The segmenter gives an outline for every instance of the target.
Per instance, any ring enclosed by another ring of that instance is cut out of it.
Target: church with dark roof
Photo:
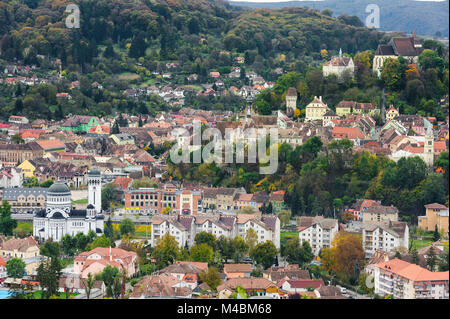
[[[98,236],[104,233],[104,217],[101,210],[101,174],[97,169],[93,169],[87,174],[88,194],[88,204],[86,209],[76,209],[72,208],[71,192],[67,184],[62,181],[56,181],[47,191],[47,196],[45,208],[35,212],[33,219],[33,235],[41,241],[45,241],[51,239],[58,242],[67,234],[74,236],[80,232],[86,235],[93,230]]]

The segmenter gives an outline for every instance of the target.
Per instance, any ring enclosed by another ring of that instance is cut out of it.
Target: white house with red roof
[[[121,271],[125,269],[127,277],[131,277],[137,272],[137,254],[131,251],[127,251],[119,248],[103,247],[98,247],[90,251],[82,253],[75,257],[74,264],[74,272],[80,276],[80,278],[87,278],[89,273],[95,275],[102,272],[105,267],[109,265],[117,268]]]

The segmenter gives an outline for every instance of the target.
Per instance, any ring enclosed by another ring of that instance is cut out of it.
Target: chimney
[[[112,260],[112,252],[111,245],[109,248],[110,260],[111,262]]]
[[[319,96],[319,100],[322,101],[322,96]]]

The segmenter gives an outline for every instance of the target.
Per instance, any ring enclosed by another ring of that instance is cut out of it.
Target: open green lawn
[[[410,239],[409,242],[410,246],[418,250],[424,247],[428,246],[432,244],[432,241],[430,240],[416,240]],[[414,246],[411,246],[412,245]]]
[[[64,258],[66,259],[62,259],[60,260],[62,268],[65,268],[70,265],[73,265],[74,261],[73,259],[69,258]]]
[[[118,77],[119,80],[134,80],[139,78],[141,77],[137,74],[129,72],[122,72]]]
[[[86,199],[81,199],[74,201],[72,201],[73,206],[75,204],[88,204],[88,198],[84,198]]]

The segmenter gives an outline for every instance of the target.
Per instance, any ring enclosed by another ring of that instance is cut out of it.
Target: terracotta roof
[[[1,237],[0,240],[0,249],[8,251],[12,251],[16,250],[20,252],[25,252],[31,247],[35,246],[39,248],[39,246],[34,237],[30,236],[22,239],[18,238],[13,238],[6,241],[3,241]]]
[[[330,65],[335,66],[348,66],[351,60],[351,58],[347,57],[342,57],[334,56],[336,57],[332,57],[332,59],[324,64],[326,66]]]
[[[297,96],[297,91],[294,87],[290,87],[287,92],[286,95],[287,96]]]
[[[449,208],[444,205],[436,203],[431,203],[433,204],[429,204],[425,205],[425,208],[432,209],[447,209]]]
[[[164,273],[171,274],[175,273],[186,274],[198,274],[200,273],[205,269],[200,267],[191,263],[185,263],[187,264],[181,263],[177,263],[170,265],[161,270],[160,273]]]
[[[206,262],[199,262],[183,261],[176,261],[177,264],[188,264],[196,266],[205,271],[208,269],[208,263]]]
[[[306,279],[303,279],[299,280],[287,280],[291,288],[297,288],[301,289],[301,288],[305,289],[309,287],[319,288],[320,287],[325,285],[322,279],[318,280]]]
[[[409,263],[396,258],[389,261],[376,264],[377,267],[388,271],[410,280],[418,282],[419,281],[449,281],[449,271],[441,272],[432,272],[427,269],[421,267],[417,265]]]
[[[250,264],[225,264],[223,269],[224,273],[228,273],[245,272],[252,272],[252,268]]]
[[[237,286],[240,286],[246,290],[249,289],[266,289],[272,286],[276,286],[276,285],[267,279],[263,278],[255,278],[251,277],[249,278],[233,278],[229,279],[225,282],[217,287],[217,291],[221,291],[227,288],[230,289],[234,290]]]
[[[40,141],[36,141],[39,146],[41,146],[41,148],[45,150],[45,149],[64,148],[65,148],[65,144],[62,142],[58,140],[38,140]]]

